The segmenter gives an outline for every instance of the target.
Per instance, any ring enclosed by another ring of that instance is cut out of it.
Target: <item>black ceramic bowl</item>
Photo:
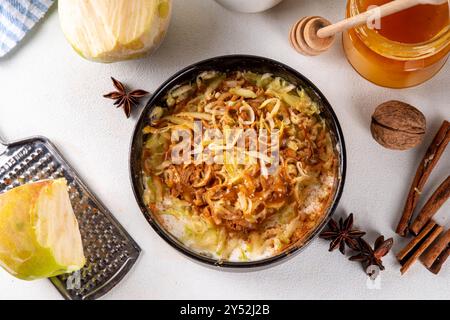
[[[133,189],[139,207],[147,220],[153,228],[166,242],[189,258],[210,266],[231,269],[246,269],[255,270],[276,264],[298,253],[309,244],[311,240],[317,236],[332,216],[339,202],[344,186],[346,170],[346,155],[344,139],[338,120],[332,108],[327,100],[314,84],[297,71],[283,64],[273,60],[261,57],[245,55],[230,55],[209,59],[192,65],[178,72],[163,84],[152,96],[142,113],[136,125],[132,140],[130,156],[130,170]],[[143,202],[144,183],[142,179],[141,152],[144,141],[142,130],[148,123],[150,114],[155,105],[164,105],[163,100],[168,91],[175,86],[195,79],[198,74],[207,70],[226,71],[246,70],[263,74],[268,73],[281,77],[300,87],[304,88],[313,100],[317,102],[321,110],[321,114],[327,122],[332,134],[336,151],[339,156],[339,172],[335,184],[333,199],[322,222],[316,228],[304,241],[275,256],[263,260],[246,262],[235,262],[219,261],[199,254],[187,247],[163,228],[152,215]]]

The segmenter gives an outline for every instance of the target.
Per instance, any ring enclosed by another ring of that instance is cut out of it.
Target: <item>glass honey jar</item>
[[[420,5],[381,19],[376,29],[367,24],[347,30],[343,35],[343,43],[345,52],[350,63],[361,76],[378,85],[393,88],[405,88],[420,84],[430,79],[443,67],[450,53],[450,13],[449,2],[441,5]],[[351,17],[370,9],[373,5],[380,6],[392,0],[348,0],[346,16]]]

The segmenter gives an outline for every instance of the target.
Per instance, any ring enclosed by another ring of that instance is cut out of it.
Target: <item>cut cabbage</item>
[[[151,53],[159,46],[163,39],[169,24],[171,9],[171,0],[59,0],[59,12],[61,27],[66,37],[75,50],[82,56],[87,59],[100,62],[112,62],[137,58]]]
[[[230,91],[230,93],[246,98],[255,98],[257,97],[256,92],[255,94],[252,90],[241,88],[232,88],[228,91]]]
[[[70,202],[65,179],[59,179],[53,181],[49,180],[28,184],[14,189],[0,195],[0,265],[15,277],[25,280],[31,280],[51,277],[81,269],[85,265],[85,260],[79,227]]]

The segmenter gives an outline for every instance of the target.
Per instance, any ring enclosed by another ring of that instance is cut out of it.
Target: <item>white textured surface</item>
[[[394,253],[406,243],[393,234],[409,185],[420,158],[444,118],[450,119],[450,63],[432,80],[418,87],[405,90],[391,90],[378,87],[360,78],[347,62],[339,44],[322,56],[314,58],[301,57],[290,48],[287,37],[290,26],[300,17],[306,15],[323,15],[335,21],[344,14],[344,0],[326,0],[317,1],[287,0],[266,13],[245,15],[227,11],[211,0],[175,0],[174,16],[167,38],[157,53],[147,59],[109,65],[97,64],[83,60],[73,52],[60,31],[57,14],[54,9],[22,47],[9,58],[0,62],[0,134],[11,140],[38,134],[46,136],[56,144],[89,185],[142,247],[144,252],[134,269],[106,298],[115,299],[208,298],[237,299],[289,299],[318,298],[335,299],[450,298],[450,264],[446,265],[439,276],[434,276],[418,263],[404,277],[400,277],[398,265],[392,252],[385,260],[386,271],[382,273],[380,290],[367,290],[366,278],[359,265],[348,261],[337,252],[328,253],[326,241],[316,240],[302,253],[284,264],[264,271],[238,274],[210,270],[187,260],[159,238],[146,222],[134,200],[128,176],[128,156],[130,140],[136,117],[127,121],[122,111],[114,109],[109,101],[102,98],[102,94],[111,90],[110,76],[114,76],[135,88],[154,90],[173,73],[187,65],[205,58],[226,54],[245,53],[270,57],[294,67],[312,80],[330,100],[341,122],[346,139],[348,154],[348,173],[346,187],[338,213],[355,211],[357,225],[368,231],[371,242],[379,232],[395,238]],[[394,152],[383,149],[372,140],[369,130],[370,115],[377,104],[393,98],[403,100],[419,107],[427,116],[429,127],[425,143],[417,149],[406,152]],[[16,280],[0,269],[0,298],[41,299],[60,299],[60,295],[47,280],[28,283]],[[450,147],[426,187],[427,195],[450,171]],[[448,202],[439,215],[449,215],[450,207]]]

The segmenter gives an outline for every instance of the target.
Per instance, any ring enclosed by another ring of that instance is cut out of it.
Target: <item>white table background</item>
[[[394,90],[378,87],[361,78],[347,62],[340,41],[327,53],[315,58],[302,57],[291,48],[288,41],[288,31],[295,20],[305,15],[323,15],[336,22],[344,13],[344,0],[287,0],[271,10],[260,14],[241,14],[228,11],[211,0],[174,0],[173,18],[167,37],[158,51],[151,58],[115,64],[97,64],[83,60],[71,49],[60,30],[57,12],[55,8],[16,52],[0,62],[0,134],[9,141],[35,135],[44,135],[53,141],[90,187],[113,213],[144,250],[141,258],[124,280],[107,295],[105,299],[374,299],[428,298],[450,299],[450,263],[436,276],[427,271],[419,262],[402,278],[394,254],[390,253],[384,260],[386,269],[381,276],[381,290],[369,290],[366,285],[366,277],[359,264],[348,261],[338,252],[328,253],[328,242],[317,239],[301,254],[278,266],[260,272],[234,273],[211,270],[188,260],[163,241],[146,222],[133,197],[128,170],[130,140],[139,109],[128,121],[121,110],[117,110],[101,95],[112,90],[111,75],[133,87],[153,91],[172,74],[190,64],[209,57],[238,53],[254,54],[276,59],[293,67],[313,81],[328,98],[340,120],[346,140],[348,155],[348,174],[344,194],[337,213],[354,212],[357,226],[369,232],[367,238],[372,242],[379,233],[395,239],[394,253],[407,242],[394,233],[412,177],[423,154],[444,118],[450,119],[450,63],[429,82],[412,89]],[[428,130],[425,141],[421,146],[411,151],[397,152],[384,149],[374,142],[369,132],[370,116],[376,106],[389,99],[398,99],[419,107],[428,119]],[[30,282],[19,281],[0,269],[0,299],[61,299],[60,295],[48,280]],[[426,187],[425,194],[429,194],[450,172],[450,147],[444,155]],[[450,202],[439,213],[440,222],[450,211]]]

